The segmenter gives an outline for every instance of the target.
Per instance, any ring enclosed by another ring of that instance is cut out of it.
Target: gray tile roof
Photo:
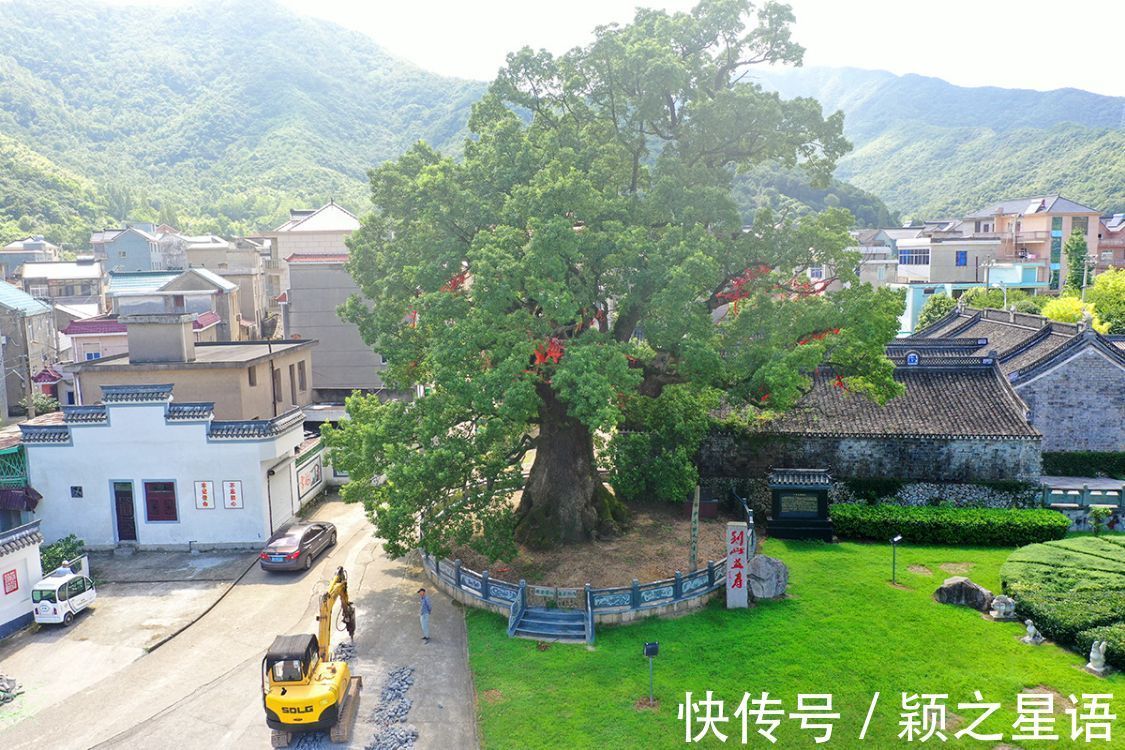
[[[168,421],[204,421],[210,419],[213,414],[214,402],[170,402],[166,409],[165,416]]]
[[[832,483],[831,477],[827,469],[803,469],[779,468],[771,471],[768,479],[770,487],[817,487],[830,488]]]
[[[208,429],[208,439],[256,439],[273,437],[284,433],[303,424],[303,412],[299,409],[295,409],[272,419],[266,420],[212,421]]]
[[[880,406],[866,396],[837,387],[835,376],[826,370],[816,372],[811,391],[797,406],[766,427],[768,432],[809,436],[937,438],[1034,439],[1040,435],[1027,421],[1025,407],[994,365],[897,367],[894,378],[905,386],[905,394]]]
[[[167,401],[172,398],[173,384],[153,384],[151,385],[105,385],[101,386],[103,403],[127,403]]]
[[[10,554],[27,547],[42,543],[44,538],[39,529],[41,520],[31,522],[0,533],[0,557]]]
[[[91,405],[63,406],[62,409],[65,423],[70,424],[81,424],[104,423],[108,420],[108,412],[105,406],[101,404]]]

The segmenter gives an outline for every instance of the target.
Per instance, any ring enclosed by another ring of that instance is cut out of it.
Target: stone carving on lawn
[[[982,612],[988,611],[993,601],[993,594],[988,590],[973,582],[969,578],[962,576],[955,576],[946,579],[940,587],[934,592],[934,598],[940,603],[967,606]]]
[[[1012,598],[1005,595],[998,595],[993,599],[989,614],[995,620],[1002,621],[1015,620],[1015,602]]]
[[[1032,620],[1028,619],[1025,623],[1027,635],[1020,639],[1025,644],[1038,646],[1045,642],[1045,638],[1035,626]]]
[[[1089,657],[1089,661],[1086,666],[1086,670],[1098,676],[1104,676],[1108,673],[1109,669],[1106,664],[1106,657],[1107,641],[1094,641],[1091,647]]]

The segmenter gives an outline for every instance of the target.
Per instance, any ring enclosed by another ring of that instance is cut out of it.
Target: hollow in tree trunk
[[[617,532],[626,519],[625,507],[600,481],[595,461],[592,434],[586,426],[566,413],[566,405],[560,401],[549,386],[543,385],[539,390],[542,402],[540,409],[540,429],[535,456],[518,510],[517,540],[532,547],[545,547],[588,540]]]

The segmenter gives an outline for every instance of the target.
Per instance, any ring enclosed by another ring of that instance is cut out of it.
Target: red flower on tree
[[[546,343],[546,348],[541,344],[536,347],[534,354],[534,358],[536,367],[540,366],[549,361],[555,364],[559,362],[564,353],[564,349],[559,339],[555,337],[551,337]]]
[[[441,287],[440,291],[447,292],[453,292],[461,289],[468,276],[468,270],[464,270],[453,276],[446,284]]]

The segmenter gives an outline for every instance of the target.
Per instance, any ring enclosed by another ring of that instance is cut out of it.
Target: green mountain
[[[0,240],[35,231],[77,248],[85,244],[88,228],[128,217],[173,223],[188,231],[231,233],[252,232],[278,224],[290,206],[335,201],[361,211],[367,204],[366,169],[402,152],[419,139],[455,154],[463,142],[470,107],[486,88],[484,83],[436,76],[387,55],[370,38],[319,20],[297,16],[270,0],[217,0],[181,8],[108,6],[85,0],[46,4],[38,0],[0,1],[0,188]],[[800,172],[763,168],[738,185],[747,218],[761,205],[797,213],[837,205],[851,209],[863,224],[888,223],[892,215],[877,197],[839,181],[814,190]],[[26,149],[32,157],[16,157],[14,149]],[[12,159],[22,162],[15,170],[4,169]]]
[[[954,216],[1004,197],[1056,192],[1104,211],[1125,211],[1125,194],[1120,190],[1125,169],[1125,97],[1104,96],[1075,89],[1047,91],[957,86],[936,78],[847,68],[803,68],[764,72],[757,82],[788,97],[807,96],[819,99],[827,111],[844,110],[846,132],[856,148],[840,162],[836,177],[879,196],[892,209],[917,216]]]
[[[278,221],[290,205],[334,199],[358,209],[366,199],[365,170],[424,139],[441,148],[456,148],[462,140],[469,109],[484,88],[482,83],[438,77],[387,55],[368,38],[324,22],[301,18],[270,2],[218,2],[175,9],[104,6],[87,2],[47,3],[19,0],[0,4],[0,136],[33,149],[45,159],[93,183],[107,220],[127,211],[133,217],[175,216],[189,228],[251,231]],[[77,239],[46,214],[35,214],[23,223],[49,222],[52,234]],[[19,217],[2,204],[3,219]]]

